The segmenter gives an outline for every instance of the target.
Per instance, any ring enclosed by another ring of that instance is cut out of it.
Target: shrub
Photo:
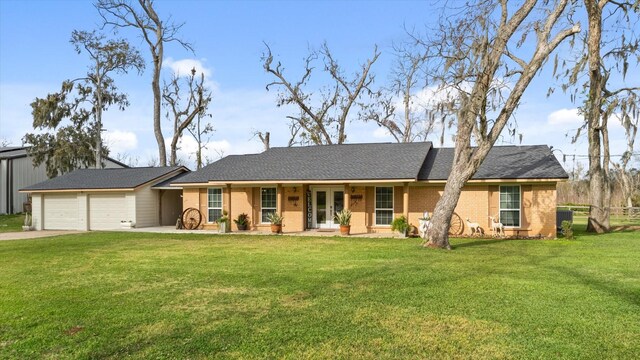
[[[350,221],[352,213],[349,209],[344,209],[338,212],[337,212],[335,216],[335,220],[342,226],[346,226],[350,225]]]
[[[391,230],[393,231],[397,231],[405,235],[409,227],[409,224],[406,217],[405,216],[401,216],[394,219],[391,225]]]
[[[277,212],[273,212],[268,214],[268,219],[271,224],[276,225],[281,225],[283,221],[283,217],[279,214]]]
[[[217,221],[218,224],[223,223],[227,223],[229,221],[228,212],[225,210],[223,210],[222,213],[222,215]]]
[[[574,238],[573,229],[572,227],[573,223],[567,220],[563,220],[561,224],[561,231],[565,238],[569,240],[575,239]]]
[[[242,213],[238,215],[237,219],[233,220],[236,224],[241,226],[248,225],[248,216],[246,213]]]

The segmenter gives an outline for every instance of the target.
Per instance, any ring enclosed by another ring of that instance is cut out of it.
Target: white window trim
[[[374,188],[374,215],[373,213],[374,221],[374,226],[381,227],[391,227],[391,224],[378,224],[377,221],[377,211],[380,210],[391,210],[392,214],[392,218],[393,220],[393,215],[395,212],[394,206],[395,204],[395,187],[393,186],[377,186],[375,187]],[[391,198],[392,207],[390,208],[377,208],[377,189],[379,188],[391,188],[392,200]]]
[[[261,187],[260,190],[260,224],[270,224],[270,222],[263,222],[262,219],[262,214],[263,210],[275,210],[277,213],[277,195],[278,197],[277,191],[277,187],[271,186],[269,187]],[[263,207],[263,203],[262,195],[263,189],[275,189],[276,191],[276,207]]]
[[[220,187],[210,187],[212,188],[207,188],[207,223],[216,223],[217,219],[213,220],[209,218],[209,210],[213,209],[217,209],[221,210],[221,214],[222,213],[224,205],[224,198],[223,194],[224,192],[222,188]],[[209,199],[209,190],[213,190],[216,189],[220,190],[220,198],[221,196],[220,203],[220,207],[210,207],[209,204],[210,204]]]
[[[499,186],[498,199],[498,213],[499,221],[501,221],[500,216],[502,211],[518,211],[519,217],[519,226],[504,226],[505,228],[510,229],[515,229],[522,228],[522,192],[521,185],[515,184],[504,184]],[[517,209],[501,208],[501,203],[500,199],[501,189],[503,186],[518,187],[519,205],[521,206]]]

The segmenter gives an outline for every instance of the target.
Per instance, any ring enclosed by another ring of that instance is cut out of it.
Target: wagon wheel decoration
[[[457,213],[453,213],[452,216],[449,229],[449,235],[458,235],[462,234],[463,230],[464,230],[463,225],[462,219],[460,217]]]
[[[202,221],[202,214],[198,209],[194,208],[187,208],[182,214],[182,222],[185,229],[197,229],[200,225]]]

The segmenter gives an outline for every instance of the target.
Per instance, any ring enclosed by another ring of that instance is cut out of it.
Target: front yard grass
[[[640,350],[640,236],[639,232],[622,232],[598,236],[578,234],[578,240],[453,240],[454,251],[424,250],[416,239],[317,238],[280,236],[217,236],[98,232],[37,240],[0,242],[0,358],[124,358],[335,358],[637,358]]]
[[[25,215],[23,214],[4,214],[0,216],[0,233],[5,232],[15,232],[22,231],[22,227],[24,223],[24,219]]]

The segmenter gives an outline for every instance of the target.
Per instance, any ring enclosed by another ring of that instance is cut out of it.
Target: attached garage
[[[122,214],[128,214],[126,198],[125,193],[115,193],[111,194],[91,194],[88,196],[89,204],[89,230],[107,230],[120,228],[123,218]]]
[[[175,224],[176,219],[175,214],[181,214],[182,202],[172,200],[180,197],[181,189],[176,187],[168,187],[171,181],[189,171],[186,167],[163,167],[158,168],[90,169],[79,170],[23,189],[20,191],[31,193],[33,226],[38,230],[112,230],[121,228],[121,223],[130,221],[137,227],[143,227]]]
[[[49,215],[44,219],[44,229],[53,230],[60,230],[73,229],[77,227],[78,219],[78,208],[77,197],[75,193],[55,194],[46,194],[43,198],[43,211]]]

